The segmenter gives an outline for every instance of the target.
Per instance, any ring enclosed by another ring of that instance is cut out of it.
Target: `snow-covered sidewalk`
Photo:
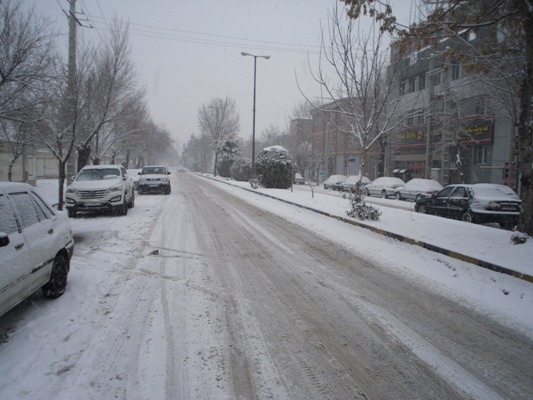
[[[361,221],[347,217],[346,212],[350,207],[349,200],[340,193],[314,186],[304,185],[294,185],[292,189],[268,189],[262,188],[252,189],[249,183],[236,181],[204,174],[206,178],[216,179],[222,182],[239,187],[262,196],[267,196],[303,206],[331,216],[344,219],[359,225],[365,225],[378,232],[392,234],[409,241],[419,242],[420,245],[427,244],[426,248],[446,249],[449,255],[467,261],[486,267],[498,266],[509,271],[515,271],[516,277],[531,281],[533,274],[533,238],[531,238],[524,244],[514,245],[511,240],[512,232],[494,227],[468,223],[419,213],[415,212],[411,202],[371,197],[365,201],[377,206],[382,213],[379,221]]]

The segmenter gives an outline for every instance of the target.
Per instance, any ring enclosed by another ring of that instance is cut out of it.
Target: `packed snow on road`
[[[136,195],[135,205],[126,216],[83,215],[71,220],[76,244],[66,294],[51,302],[37,293],[0,318],[0,399],[440,399],[530,399],[533,393],[533,283],[407,244],[259,194],[282,193],[259,188],[256,192],[190,173],[172,174],[172,194]],[[531,275],[532,241],[514,246],[504,230],[413,213],[409,210],[378,205],[383,215],[375,224],[387,230],[403,229],[431,241],[439,229],[442,246],[453,246]],[[302,187],[282,192],[292,202],[311,202],[316,207],[349,208],[348,200]],[[37,188],[53,201],[58,189],[54,181],[40,181]]]

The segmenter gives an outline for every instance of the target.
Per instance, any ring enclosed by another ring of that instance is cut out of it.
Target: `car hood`
[[[70,187],[76,190],[105,190],[117,185],[121,185],[121,179],[108,179],[110,180],[87,181],[75,181],[71,183]]]

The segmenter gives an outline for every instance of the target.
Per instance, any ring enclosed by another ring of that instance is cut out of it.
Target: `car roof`
[[[115,168],[123,168],[123,166],[121,165],[111,164],[107,165],[103,164],[105,165],[87,165],[82,168],[83,169],[98,169]]]
[[[26,183],[20,182],[16,182],[0,181],[0,191],[24,190],[32,189],[34,188],[30,185]]]

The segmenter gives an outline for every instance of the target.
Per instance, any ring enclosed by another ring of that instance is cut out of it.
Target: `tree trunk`
[[[59,176],[58,201],[58,210],[63,210],[64,206],[64,184],[66,180],[66,162],[60,161],[58,163],[59,172]]]
[[[520,89],[520,113],[518,119],[519,152],[520,162],[520,176],[522,208],[517,229],[533,237],[533,143],[531,121],[532,121],[531,100],[533,92],[533,12],[529,10],[526,11],[524,25],[525,34],[526,58],[527,62],[525,70],[525,75],[522,81]]]
[[[84,166],[88,165],[91,153],[91,149],[90,145],[82,145],[78,150],[78,167],[77,172],[79,172]]]

